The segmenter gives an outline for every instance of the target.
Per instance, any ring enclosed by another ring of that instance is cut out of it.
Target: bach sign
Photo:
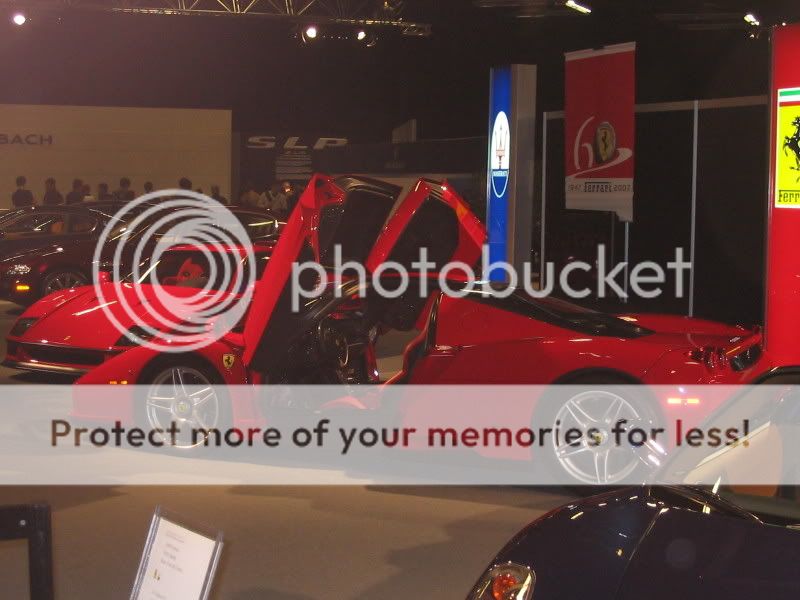
[[[597,50],[585,50],[566,54],[565,155],[565,174],[566,208],[613,211],[623,220],[632,221],[634,163],[635,43],[610,46]]]

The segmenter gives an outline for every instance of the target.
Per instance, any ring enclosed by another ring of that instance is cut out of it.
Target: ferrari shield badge
[[[235,362],[236,358],[234,354],[227,353],[222,355],[222,360],[223,366],[227,369],[231,369]]]
[[[800,87],[792,89],[782,89],[778,91],[776,168],[775,179],[775,207],[800,208]]]

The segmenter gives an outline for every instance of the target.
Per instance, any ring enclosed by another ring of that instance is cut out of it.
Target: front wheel
[[[86,285],[87,281],[86,277],[78,271],[72,270],[65,270],[51,273],[46,276],[42,283],[42,297],[54,292],[69,289]]]
[[[155,368],[149,376],[145,378],[146,390],[141,407],[142,419],[150,429],[167,432],[174,422],[178,431],[175,435],[166,433],[160,435],[164,444],[179,449],[190,449],[203,445],[208,436],[208,432],[215,429],[223,430],[229,422],[229,413],[227,400],[222,396],[221,389],[216,384],[218,378],[213,376],[208,369],[197,365],[175,362]]]

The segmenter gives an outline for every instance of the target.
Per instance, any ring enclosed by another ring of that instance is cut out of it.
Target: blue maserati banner
[[[488,161],[487,168],[487,225],[490,262],[508,262],[508,208],[511,155],[511,145],[512,71],[511,66],[492,68],[490,78],[490,105]],[[491,281],[502,281],[506,279],[502,270],[493,270],[485,274]]]

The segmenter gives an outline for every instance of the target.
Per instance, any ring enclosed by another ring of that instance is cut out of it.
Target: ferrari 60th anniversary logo
[[[594,142],[595,152],[595,156],[600,164],[605,164],[612,160],[616,155],[617,144],[616,137],[616,133],[614,128],[610,122],[604,121],[596,129]]]
[[[775,184],[775,206],[786,208],[800,208],[800,88],[791,88],[778,90],[777,123],[777,142]]]
[[[235,362],[236,358],[234,354],[227,353],[222,355],[222,360],[223,366],[227,369],[231,369]]]

